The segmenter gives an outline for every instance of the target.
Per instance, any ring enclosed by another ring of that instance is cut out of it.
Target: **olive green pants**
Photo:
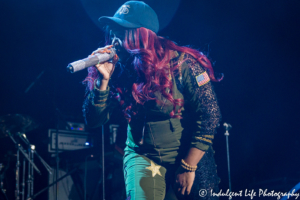
[[[168,186],[175,184],[175,172],[179,165],[171,164],[163,164],[163,166],[157,163],[145,156],[132,151],[125,151],[124,161],[124,175],[126,190],[127,199],[134,200],[164,200]],[[197,168],[195,180],[192,189],[191,194],[187,196],[182,196],[177,194],[177,199],[199,199],[214,200],[219,198],[210,195],[211,191],[218,193],[218,187],[219,179],[216,173],[216,166],[213,157],[213,150],[210,148],[205,154],[199,163]],[[204,198],[200,197],[199,192],[203,190],[203,189],[207,191],[207,194]]]
[[[127,197],[131,196],[130,197],[131,200],[145,200],[143,199],[151,200],[149,199],[158,200],[163,200],[165,196],[166,188],[166,182],[166,175],[167,169],[164,167],[154,162],[145,156],[130,152],[129,154],[125,155],[124,160],[124,173],[126,189]]]

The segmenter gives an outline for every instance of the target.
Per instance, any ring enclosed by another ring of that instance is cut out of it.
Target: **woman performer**
[[[107,44],[113,44],[118,53],[111,62],[101,63],[88,69],[88,75],[85,80],[88,90],[88,96],[83,107],[84,114],[87,124],[92,127],[101,126],[109,120],[111,112],[115,109],[122,109],[125,117],[128,121],[128,131],[124,158],[123,162],[127,199],[164,199],[167,190],[170,185],[177,194],[178,199],[217,199],[211,192],[217,192],[219,180],[216,171],[212,142],[221,117],[215,94],[210,81],[217,82],[221,79],[216,79],[210,62],[206,56],[196,50],[186,47],[178,46],[173,42],[156,34],[160,28],[156,13],[146,3],[139,1],[129,1],[120,7],[113,17],[100,17],[99,22],[106,27],[106,38]],[[110,52],[111,45],[104,49],[97,49],[94,53]]]

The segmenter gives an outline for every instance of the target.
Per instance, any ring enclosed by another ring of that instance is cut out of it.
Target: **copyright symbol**
[[[207,190],[203,189],[199,190],[199,196],[201,197],[205,197],[207,194]]]

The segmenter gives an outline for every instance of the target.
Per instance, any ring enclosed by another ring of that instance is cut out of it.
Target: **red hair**
[[[152,100],[156,100],[154,93],[159,92],[173,104],[173,110],[170,114],[171,117],[180,118],[180,109],[183,105],[183,99],[173,99],[172,92],[173,84],[170,78],[173,74],[172,72],[178,68],[181,63],[176,63],[176,65],[170,67],[169,63],[172,58],[170,50],[182,52],[189,54],[195,58],[207,71],[211,80],[217,82],[221,81],[223,77],[219,79],[215,78],[213,69],[210,61],[204,54],[194,49],[177,45],[173,42],[157,35],[152,31],[143,27],[141,28],[125,30],[125,38],[123,42],[124,48],[134,57],[133,64],[139,78],[132,86],[132,95],[136,102],[142,105],[147,101]],[[93,82],[99,75],[97,72],[95,67],[90,67],[88,75],[85,81],[89,83],[87,86],[89,90],[93,90]],[[126,111],[131,108],[132,103],[123,110]],[[180,107],[175,114],[176,106]]]

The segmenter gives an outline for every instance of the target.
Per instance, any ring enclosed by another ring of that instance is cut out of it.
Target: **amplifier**
[[[48,144],[48,152],[52,153],[56,152],[56,137],[58,137],[58,150],[59,152],[66,151],[74,150],[85,149],[92,147],[92,142],[93,144],[92,138],[90,133],[81,131],[74,131],[58,130],[58,134],[56,129],[49,129],[48,132],[49,143]]]

